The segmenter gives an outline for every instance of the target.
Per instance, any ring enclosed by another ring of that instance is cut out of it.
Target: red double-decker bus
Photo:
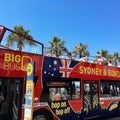
[[[3,26],[0,26],[0,37],[1,41],[0,50],[0,119],[5,120],[24,120],[25,101],[26,81],[26,69],[28,63],[34,61],[35,63],[34,91],[33,106],[33,120],[82,120],[94,119],[116,115],[120,115],[120,68],[118,67],[103,65],[101,65],[87,61],[88,62],[82,62],[75,60],[64,58],[60,58],[45,56],[43,51],[44,47],[43,44],[35,40],[29,38]],[[16,49],[10,48],[5,47],[5,41],[9,31],[11,32],[32,41],[38,44],[32,48],[27,46],[23,51],[17,51]]]

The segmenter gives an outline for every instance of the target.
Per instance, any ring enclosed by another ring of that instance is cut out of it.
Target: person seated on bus
[[[69,59],[71,59],[72,61],[73,58],[71,53],[68,54]]]
[[[87,59],[85,55],[84,55],[78,60],[81,62],[87,62]]]
[[[60,100],[60,94],[57,92],[55,95],[55,100],[58,101]]]
[[[109,61],[108,59],[108,66],[113,66],[111,58]]]
[[[119,97],[120,93],[120,89],[117,85],[117,94]]]
[[[64,91],[61,95],[61,99],[64,100],[66,100],[66,95]]]
[[[110,96],[114,96],[115,92],[114,94],[114,89],[112,83],[110,86]]]
[[[117,66],[118,64],[117,56],[114,56],[113,58],[113,62],[112,60],[114,66]]]
[[[106,85],[103,89],[103,94],[108,95],[110,95],[110,90],[108,85]]]
[[[60,94],[57,90],[54,96],[54,100],[56,101],[59,101],[61,98]]]
[[[101,54],[99,52],[97,55],[97,62],[95,63],[99,64],[103,64],[103,59]]]
[[[108,61],[106,57],[102,57],[103,61],[103,65],[108,65]]]

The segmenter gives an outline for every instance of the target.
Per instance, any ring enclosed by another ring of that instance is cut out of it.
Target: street
[[[107,120],[120,120],[120,117],[113,117],[115,118],[104,119]]]

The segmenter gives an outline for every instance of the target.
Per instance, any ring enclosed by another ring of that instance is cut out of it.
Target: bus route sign
[[[25,102],[25,107],[24,116],[24,120],[32,120],[33,114],[32,115],[33,111],[33,105],[34,91],[34,78],[35,66],[35,62],[30,62],[27,67],[27,76],[26,87]]]

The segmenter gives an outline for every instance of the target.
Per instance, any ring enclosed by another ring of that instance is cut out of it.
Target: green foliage
[[[79,45],[75,46],[73,52],[72,51],[73,55],[73,56],[77,57],[78,55],[80,59],[82,56],[89,56],[90,55],[88,49],[87,51],[88,45],[86,44],[80,43]]]
[[[49,54],[53,56],[59,57],[63,55],[67,54],[68,57],[70,57],[72,53],[72,56],[81,58],[83,56],[88,56],[89,58],[90,54],[88,50],[87,51],[88,46],[87,44],[83,44],[81,41],[78,45],[75,46],[73,52],[72,50],[71,54],[65,46],[65,41],[61,40],[62,39],[56,36],[54,36],[51,40],[50,42],[49,40],[50,47],[48,47],[47,54]],[[11,47],[17,44],[17,47],[22,50],[22,48],[23,48],[25,44],[29,44],[31,46],[35,46],[36,44],[36,43],[23,37],[11,32],[10,32],[7,37],[6,47],[7,45],[7,47]],[[30,30],[25,30],[23,26],[21,25],[17,26],[14,26],[13,32],[14,31],[23,35],[31,39],[33,39],[33,38],[30,34]],[[104,50],[102,49],[99,51],[102,56],[108,59],[113,59],[115,57],[119,58],[119,53],[117,52],[112,53],[114,54],[110,54],[109,55],[108,50]]]
[[[59,38],[56,36],[54,36],[50,42],[49,40],[50,47],[48,49],[47,53],[53,55],[57,56],[55,57],[60,57],[61,56],[65,53],[69,54],[67,53],[69,53],[66,47],[65,46],[65,41],[63,41]]]
[[[17,46],[20,50],[19,46],[20,47],[21,44],[21,51],[23,46],[24,47],[25,44],[29,44],[30,46],[35,45],[36,45],[33,41],[26,39],[26,38],[19,35],[15,33],[11,32],[10,32],[7,37],[7,39],[6,46],[9,47],[16,45],[14,44],[17,43]],[[33,39],[33,37],[29,34],[30,32],[30,30],[25,30],[23,26],[21,25],[17,26],[14,26],[14,30],[12,30],[23,35],[31,39]]]

